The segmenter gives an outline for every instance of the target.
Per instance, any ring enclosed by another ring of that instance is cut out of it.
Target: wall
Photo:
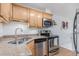
[[[59,35],[60,46],[71,50],[74,50],[73,45],[73,39],[72,34],[73,36],[72,32],[73,34],[73,21],[70,19],[65,18],[60,16],[54,15],[53,18],[53,20],[55,20],[57,24],[57,25],[50,28],[51,30],[52,28],[52,33],[55,35]],[[69,26],[68,29],[63,29],[62,26],[62,21],[68,21],[69,22]]]

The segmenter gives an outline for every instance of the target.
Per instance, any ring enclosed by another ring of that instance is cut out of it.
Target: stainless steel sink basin
[[[10,44],[22,44],[32,38],[22,38],[20,39],[19,39],[7,42]]]

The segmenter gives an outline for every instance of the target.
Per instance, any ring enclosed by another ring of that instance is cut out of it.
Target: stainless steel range
[[[59,49],[59,36],[55,35],[51,35],[51,31],[49,30],[40,30],[39,33],[39,35],[48,37],[48,42],[49,40],[48,44],[49,42],[49,50],[48,48],[49,52],[49,53],[53,53],[53,56]]]

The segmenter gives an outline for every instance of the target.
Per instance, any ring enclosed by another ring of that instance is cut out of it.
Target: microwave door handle
[[[42,27],[44,27],[44,21],[42,17]]]

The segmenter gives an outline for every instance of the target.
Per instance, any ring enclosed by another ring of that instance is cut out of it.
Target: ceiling
[[[68,18],[73,19],[74,16],[77,8],[79,8],[79,3],[20,3],[25,6],[30,6],[31,7],[40,9],[44,11],[47,9],[51,11],[52,13],[52,14],[65,17]]]

